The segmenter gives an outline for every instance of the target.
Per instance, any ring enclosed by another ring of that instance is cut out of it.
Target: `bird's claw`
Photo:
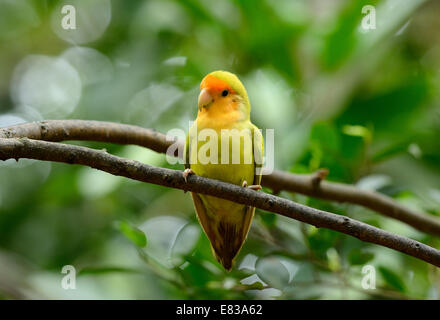
[[[242,184],[242,187],[251,189],[252,190],[257,191],[262,189],[262,186],[260,185],[249,185],[248,187],[247,182],[245,179]]]
[[[187,184],[187,177],[192,174],[195,174],[193,170],[189,168],[188,168],[184,170],[182,174],[185,181]]]

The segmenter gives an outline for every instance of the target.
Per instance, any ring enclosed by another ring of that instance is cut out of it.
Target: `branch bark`
[[[275,170],[272,174],[263,176],[262,184],[276,192],[283,190],[299,193],[323,199],[360,205],[405,223],[419,230],[433,235],[440,236],[440,220],[432,216],[415,211],[400,204],[385,195],[375,192],[358,189],[353,185],[324,181],[325,172],[319,172],[311,175],[295,174]],[[39,122],[27,123],[0,129],[0,138],[15,138],[26,137],[32,139],[56,142],[67,140],[99,141],[120,144],[131,144],[146,147],[160,153],[165,153],[174,140],[168,140],[164,134],[137,126],[97,121],[73,120],[51,120]]]
[[[215,180],[194,175],[190,175],[186,183],[181,171],[155,167],[135,161],[122,158],[109,154],[105,151],[76,146],[44,141],[33,140],[26,138],[0,138],[0,160],[25,158],[84,165],[116,175],[140,181],[183,190],[210,195],[255,207],[291,218],[316,226],[331,229],[355,237],[363,241],[370,242],[396,250],[440,267],[440,251],[424,244],[380,229],[353,219],[301,205],[286,199]]]

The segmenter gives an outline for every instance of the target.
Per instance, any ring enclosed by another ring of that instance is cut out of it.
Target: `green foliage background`
[[[252,104],[252,120],[261,128],[275,128],[275,159],[277,169],[305,173],[324,167],[330,170],[329,180],[355,184],[361,188],[377,190],[408,206],[440,217],[440,2],[417,0],[264,0],[258,1],[236,0],[157,0],[151,1],[95,0],[79,6],[77,23],[80,36],[70,43],[59,33],[60,8],[67,3],[76,5],[78,1],[22,0],[16,1],[0,0],[0,126],[35,120],[61,118],[102,120],[135,124],[165,132],[174,128],[187,129],[189,121],[195,118],[199,82],[206,73],[220,68],[237,73],[247,88]],[[225,273],[212,257],[208,241],[197,222],[190,196],[180,191],[131,181],[79,166],[22,160],[0,162],[0,298],[238,299],[268,298],[283,299],[384,299],[407,298],[438,299],[440,294],[440,274],[438,269],[402,254],[324,229],[319,229],[264,212],[257,212],[250,234],[232,272]],[[439,239],[355,205],[332,203],[282,191],[280,195],[310,206],[348,216],[440,248]],[[80,143],[153,165],[183,169],[177,165],[169,165],[164,156],[138,147],[109,145],[100,143]],[[366,32],[361,27],[363,5],[374,5],[377,10],[377,29]],[[61,289],[63,265],[73,265],[78,272],[76,290]],[[375,267],[376,290],[362,290],[363,269],[367,264]],[[44,59],[63,59],[62,70],[46,68]],[[23,85],[27,68],[43,69]],[[73,98],[79,99],[72,108],[66,107]],[[79,93],[73,89],[79,83]]]

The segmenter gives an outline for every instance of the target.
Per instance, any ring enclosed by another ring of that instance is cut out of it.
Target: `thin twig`
[[[304,222],[315,226],[331,229],[357,238],[363,241],[373,243],[399,251],[434,265],[440,268],[440,251],[417,241],[391,233],[347,217],[308,207],[283,198],[216,180],[206,178],[195,175],[191,175],[185,180],[181,171],[155,167],[112,155],[104,151],[83,147],[43,141],[33,140],[26,138],[0,138],[0,160],[26,158],[83,165],[107,172],[114,175],[123,176],[131,179],[192,192],[205,194],[252,206]]]
[[[376,192],[359,189],[352,185],[325,181],[325,171],[309,175],[289,173],[275,170],[272,174],[263,176],[262,184],[267,187],[277,192],[283,190],[299,193],[323,199],[360,205],[405,223],[419,230],[433,235],[440,236],[440,219],[403,206],[391,198]],[[99,141],[121,144],[131,144],[146,147],[160,153],[165,153],[174,140],[167,140],[165,135],[156,131],[135,126],[108,122],[79,120],[50,120],[39,122],[27,123],[0,129],[0,138],[13,138],[26,137],[33,139],[57,142],[67,140],[76,140]]]

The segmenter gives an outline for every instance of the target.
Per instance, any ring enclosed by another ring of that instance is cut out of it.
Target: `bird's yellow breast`
[[[206,127],[203,122],[197,121],[197,137],[192,138],[190,148],[191,152],[190,157],[191,169],[198,175],[231,183],[241,185],[246,180],[248,184],[252,184],[254,177],[254,165],[252,133],[248,128],[248,123],[238,122],[219,128]],[[212,154],[210,146],[217,149],[217,154]],[[214,133],[218,138],[213,138]],[[233,142],[239,142],[239,146]],[[237,138],[237,134],[242,135]]]
[[[217,163],[202,163],[200,158],[203,158],[203,149],[209,141],[201,141],[195,138],[191,145],[191,168],[196,175],[223,181],[241,186],[245,180],[249,185],[253,184],[254,176],[254,169],[252,149],[252,144],[248,145],[241,145],[239,150],[240,154],[240,163],[236,164],[232,163],[232,144],[229,144],[229,163],[221,163],[222,159],[222,154],[221,146],[222,140],[220,131],[214,130],[218,135],[217,147],[218,147]],[[211,196],[203,195],[199,195],[207,209],[208,213],[213,214],[220,218],[227,219],[227,221],[239,223],[243,216],[244,205]],[[246,154],[251,159],[250,163],[243,163]],[[197,153],[200,154],[196,162]],[[203,129],[198,129],[199,132]]]
[[[245,179],[249,184],[253,184],[254,170],[254,165],[252,143],[245,143],[245,138],[241,137],[239,149],[234,146],[231,138],[222,135],[220,130],[216,130],[210,129],[217,134],[217,141],[213,140],[212,136],[201,135],[200,138],[207,140],[203,141],[199,139],[192,139],[190,147],[191,153],[191,168],[197,175],[209,178],[223,181],[239,185],[242,185]],[[209,147],[213,148],[217,147],[217,154],[210,153],[214,150]],[[252,141],[252,136],[250,136],[248,141]],[[239,158],[238,163],[232,163]],[[199,134],[203,129],[198,128]],[[224,153],[228,147],[227,154]],[[238,151],[239,155],[234,153]],[[228,143],[227,147],[224,143]],[[229,144],[227,140],[229,138]]]

